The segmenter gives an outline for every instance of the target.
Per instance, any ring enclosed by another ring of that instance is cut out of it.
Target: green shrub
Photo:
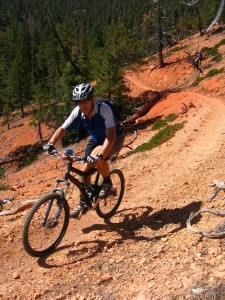
[[[219,53],[213,57],[211,61],[218,62],[222,60],[222,55]]]
[[[11,190],[15,190],[15,189],[10,187],[10,186],[2,184],[1,182],[0,184],[0,190],[2,191]]]
[[[143,144],[139,146],[130,153],[133,153],[140,152],[153,149],[154,148],[164,143],[169,140],[174,136],[176,132],[184,127],[184,122],[180,123],[177,123],[173,125],[169,125],[165,128],[160,130],[157,134],[152,137],[149,142]]]
[[[208,78],[221,73],[224,71],[224,68],[220,68],[222,69],[217,70],[219,69],[212,69],[206,74],[205,78]]]
[[[151,129],[153,130],[157,130],[167,125],[169,124],[167,123],[174,121],[176,117],[176,114],[172,113],[170,114],[167,116],[166,116],[164,120],[163,120],[159,118],[154,122]]]
[[[217,48],[222,45],[225,45],[225,39],[223,39],[218,43],[216,45]]]
[[[203,47],[202,50],[204,53],[210,56],[214,56],[218,55],[218,51],[217,47],[210,47],[212,48],[207,47]]]
[[[222,56],[219,52],[218,47],[219,44],[218,44],[214,47],[210,47],[212,48],[206,47],[205,46],[202,50],[204,53],[210,56],[212,56],[212,61],[218,62],[222,60]]]
[[[169,114],[169,115],[165,117],[165,119],[168,123],[174,121],[176,117],[176,114],[173,113]]]
[[[173,48],[168,51],[170,55],[171,54],[175,52],[177,52],[184,49],[186,47],[182,46],[177,46]]]
[[[194,88],[195,87],[199,84],[201,80],[202,80],[204,79],[200,77],[198,75],[193,84]]]
[[[151,130],[152,129],[153,130],[157,130],[166,125],[167,125],[167,124],[166,120],[158,119],[153,123]]]

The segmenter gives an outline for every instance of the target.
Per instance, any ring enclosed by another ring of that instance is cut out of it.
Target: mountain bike
[[[101,188],[102,180],[100,174],[96,168],[91,169],[87,173],[77,168],[73,167],[73,163],[80,163],[85,162],[85,159],[79,156],[67,155],[66,170],[63,178],[56,179],[55,187],[53,188],[52,192],[44,196],[33,205],[26,217],[22,231],[22,241],[25,251],[30,255],[36,257],[46,256],[54,251],[65,235],[69,223],[70,215],[69,205],[66,198],[71,183],[78,188],[81,198],[88,206],[89,210],[95,210],[98,216],[102,218],[110,218],[115,214],[122,200],[125,187],[125,180],[122,171],[118,169],[113,169],[110,171],[110,175],[112,182],[112,187],[105,198],[100,198],[99,195]],[[56,157],[63,159],[65,155],[54,149],[51,154]]]

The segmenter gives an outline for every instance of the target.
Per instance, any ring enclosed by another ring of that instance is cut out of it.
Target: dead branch
[[[193,54],[195,55],[192,55],[186,50],[183,51],[188,55],[187,61],[191,63],[194,67],[195,68],[202,74],[203,74],[203,72],[201,68],[200,67],[201,63],[204,59],[204,56],[202,50],[198,50]]]
[[[133,139],[122,147],[126,147],[132,150],[132,147],[130,146],[137,138],[137,132],[135,129],[132,134],[133,134]]]
[[[182,111],[181,112],[176,114],[175,117],[176,118],[180,116],[181,115],[183,115],[187,113],[188,112],[190,108],[195,108],[195,106],[192,102],[187,105],[185,103],[181,103],[183,104],[182,109]]]

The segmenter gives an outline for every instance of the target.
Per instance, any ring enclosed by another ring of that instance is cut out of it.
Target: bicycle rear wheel
[[[117,169],[112,169],[110,173],[110,175],[112,182],[112,186],[111,190],[106,198],[100,199],[99,197],[98,202],[98,203],[96,207],[96,212],[100,218],[109,218],[113,216],[116,212],[122,200],[124,192],[125,186],[125,181],[124,176],[121,170]]]
[[[43,197],[37,202],[33,206],[27,216],[23,227],[22,236],[22,241],[25,251],[30,255],[35,257],[39,257],[44,256],[54,251],[56,247],[60,242],[65,234],[69,223],[69,208],[68,204],[66,200],[62,198],[60,194],[50,193]]]

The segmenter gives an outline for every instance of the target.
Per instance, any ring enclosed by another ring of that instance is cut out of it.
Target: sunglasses
[[[92,98],[87,98],[89,99],[81,100],[76,101],[76,104],[79,105],[86,105],[90,100],[91,102]]]

